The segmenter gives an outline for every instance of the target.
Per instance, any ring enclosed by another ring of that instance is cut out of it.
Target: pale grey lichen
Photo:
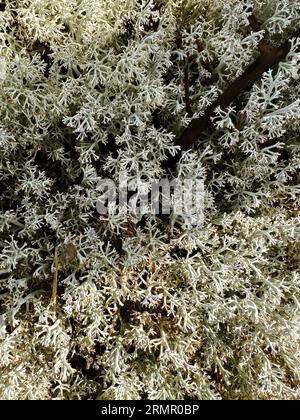
[[[196,151],[185,151],[178,166],[177,176],[201,177],[205,183],[205,218],[202,226],[186,227],[181,218],[150,216],[137,221],[134,233],[126,235],[124,214],[101,218],[95,209],[98,181],[105,176],[117,181],[120,172],[127,173],[129,181],[139,178],[148,181],[164,176],[162,165],[165,157],[176,152],[174,140],[191,119],[185,108],[184,63],[190,58],[190,99],[194,116],[199,116],[224,88],[239,75],[258,55],[257,43],[264,37],[275,47],[287,39],[299,23],[300,2],[285,0],[6,0],[0,7],[0,180],[1,184],[0,243],[0,399],[7,399],[296,399],[300,397],[299,306],[299,213],[300,120],[299,93],[300,40],[293,38],[291,51],[283,62],[267,73],[225,110],[217,110],[212,129],[202,138]],[[56,317],[51,306],[55,243],[59,249],[58,297]],[[263,27],[258,32],[250,28],[248,19],[252,6]],[[61,258],[68,242],[76,246],[77,256],[70,260]],[[182,42],[178,44],[178,32],[182,33]]]

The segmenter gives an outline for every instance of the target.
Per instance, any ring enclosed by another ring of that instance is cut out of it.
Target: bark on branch
[[[163,165],[164,168],[173,168],[179,160],[181,155],[181,151],[190,149],[204,131],[210,127],[211,123],[211,117],[215,115],[215,110],[219,105],[221,109],[225,109],[240,94],[250,87],[253,83],[261,77],[263,73],[270,69],[284,59],[290,50],[291,46],[291,41],[287,40],[279,47],[274,49],[270,49],[266,51],[261,55],[246,69],[242,75],[235,79],[233,83],[207,108],[203,116],[192,120],[188,126],[177,140],[175,144],[180,146],[181,150],[175,157],[170,157]],[[292,37],[300,37],[300,29],[294,33]]]

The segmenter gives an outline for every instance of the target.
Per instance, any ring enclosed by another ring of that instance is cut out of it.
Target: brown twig
[[[58,277],[58,251],[57,246],[55,246],[54,251],[54,273],[53,277],[52,296],[52,306],[54,314],[56,317],[57,299],[57,295]]]
[[[218,106],[222,109],[225,109],[228,105],[257,80],[261,77],[263,73],[270,69],[284,59],[290,50],[291,46],[290,40],[288,40],[279,47],[274,49],[272,49],[260,56],[246,69],[242,75],[235,79],[233,83],[207,108],[203,116],[192,120],[188,126],[177,140],[176,145],[180,146],[181,150],[176,156],[170,158],[163,163],[163,168],[173,168],[180,159],[181,153],[184,150],[190,149],[200,136],[211,124],[211,119],[215,114],[215,110]],[[295,37],[300,37],[300,29],[292,36]]]
[[[248,18],[251,28],[256,32],[257,32],[261,31],[261,27],[254,13],[252,13]],[[271,50],[266,40],[264,38],[258,42],[258,48],[260,52],[262,55],[267,54],[271,51]]]

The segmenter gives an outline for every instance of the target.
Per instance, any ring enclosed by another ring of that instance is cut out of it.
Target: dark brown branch
[[[202,117],[192,120],[190,124],[178,140],[176,144],[181,146],[182,151],[190,148],[203,131],[208,128],[211,122],[211,118],[214,114],[214,111],[219,105],[221,109],[225,109],[237,96],[253,84],[256,80],[262,76],[262,74],[272,67],[285,57],[290,48],[290,43],[288,42],[283,44],[280,48],[273,50],[269,53],[259,57],[249,66],[241,76],[236,79],[207,109]]]
[[[259,57],[247,68],[243,74],[236,79],[206,110],[203,116],[192,120],[175,143],[180,146],[181,150],[186,150],[192,147],[193,145],[204,131],[211,125],[211,119],[215,114],[215,110],[219,105],[221,109],[224,109],[240,94],[252,85],[255,81],[261,77],[263,73],[270,69],[284,59],[290,50],[291,46],[290,40],[288,40],[279,47],[271,50],[267,53]],[[180,158],[182,152],[180,152],[174,157],[170,157],[163,165],[164,168],[173,168]],[[300,29],[292,36],[295,37],[300,37]]]
[[[267,54],[270,52],[271,52],[271,50],[266,40],[264,38],[258,42],[258,48],[260,52],[262,55]],[[256,32],[262,31],[260,25],[257,20],[256,16],[252,13],[248,18],[251,28]]]

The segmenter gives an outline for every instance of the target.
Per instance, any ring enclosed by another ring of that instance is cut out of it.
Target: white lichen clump
[[[286,58],[256,82],[225,110],[217,109],[212,128],[202,136],[195,149],[186,151],[177,166],[177,176],[202,177],[205,187],[204,223],[200,226],[188,226],[179,218],[149,215],[133,221],[135,231],[129,232],[128,221],[123,213],[102,217],[96,212],[97,184],[103,177],[118,181],[120,172],[126,173],[129,181],[142,179],[148,182],[167,175],[161,166],[166,157],[176,153],[175,140],[190,121],[185,104],[184,71],[188,64],[190,100],[194,117],[202,116],[207,106],[259,55],[258,44],[263,37],[275,48],[291,37],[300,20],[300,2],[284,0],[7,0],[0,5],[0,316],[0,399],[298,399],[300,395],[299,309],[300,223],[300,99],[300,38],[292,38],[292,47]],[[55,244],[59,252],[57,310],[53,313],[52,290]],[[250,27],[248,19],[253,9],[262,27],[257,31]],[[68,243],[74,244],[77,252],[72,258],[63,254]]]

